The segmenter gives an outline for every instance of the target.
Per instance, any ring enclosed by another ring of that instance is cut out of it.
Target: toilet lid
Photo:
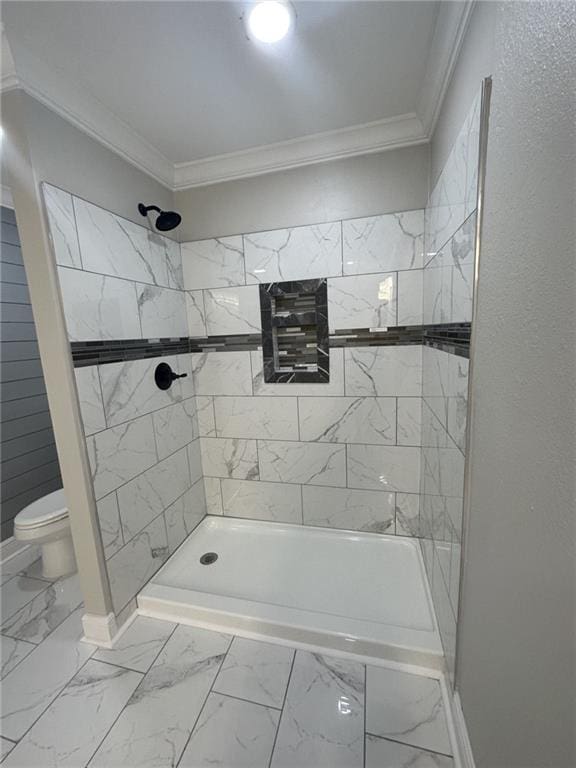
[[[63,488],[62,488],[35,501],[20,511],[16,517],[15,525],[20,528],[31,528],[36,527],[61,520],[68,515],[68,510]]]

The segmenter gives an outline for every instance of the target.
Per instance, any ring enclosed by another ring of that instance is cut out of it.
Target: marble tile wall
[[[460,576],[469,359],[424,346],[422,364],[420,495],[420,526],[421,544],[450,676],[453,681]],[[478,94],[458,136],[438,181],[430,196],[425,214],[425,267],[423,271],[423,323],[472,322],[472,317],[479,137],[480,98]]]
[[[118,615],[204,516],[206,509],[202,473],[197,410],[190,354],[184,354],[75,368],[75,374],[96,503],[115,611]],[[188,322],[179,244],[49,185],[43,185],[44,197],[70,341],[140,339],[188,336]],[[166,390],[156,388],[153,372],[159,362],[168,363],[176,372],[188,374]]]

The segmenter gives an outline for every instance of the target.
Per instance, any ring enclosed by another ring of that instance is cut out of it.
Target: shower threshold
[[[420,549],[416,540],[402,537],[210,516],[205,518],[138,595],[138,612],[144,615],[196,625],[244,636],[312,646],[440,669],[443,665],[443,655]]]

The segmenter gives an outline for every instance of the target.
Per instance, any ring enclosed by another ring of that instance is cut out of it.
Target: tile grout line
[[[394,739],[387,736],[383,736],[366,731],[366,736],[370,736],[374,738],[400,745],[409,747],[415,750],[421,751],[429,754],[436,755],[452,759],[455,757],[451,754],[445,753],[434,750],[398,740],[399,739]]]
[[[275,751],[277,745],[277,741],[285,709],[287,698],[296,658],[298,651],[297,649],[293,649],[293,657],[284,695],[282,706],[280,711],[281,713],[279,718],[274,740],[268,764],[268,768],[272,768],[272,763]]]

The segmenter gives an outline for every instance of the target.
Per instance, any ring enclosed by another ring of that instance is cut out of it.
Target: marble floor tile
[[[206,703],[179,764],[180,768],[201,768],[215,766],[226,768],[268,768],[280,715],[278,711],[260,705],[231,698],[215,693],[210,693]]]
[[[147,672],[174,630],[176,625],[170,622],[142,616],[137,616],[124,633],[120,636],[113,649],[100,648],[94,655],[95,659],[113,664],[140,672]]]
[[[368,733],[448,755],[452,752],[449,737],[439,681],[433,679],[385,668],[367,666],[366,714],[366,729]]]
[[[2,736],[16,740],[20,739],[95,651],[95,646],[80,641],[83,634],[81,619],[83,610],[77,610],[67,619],[42,643],[21,662],[3,681],[3,709],[0,722],[0,729]]]
[[[24,576],[15,576],[3,585],[1,589],[1,611],[3,623],[50,586],[49,582]]]
[[[41,575],[41,563],[39,547],[30,547],[20,552],[16,555],[3,562],[0,575],[0,585],[3,585],[17,575],[24,575],[33,578],[43,578]],[[45,579],[43,580],[52,581],[51,579]]]
[[[297,652],[272,760],[271,768],[293,768],[297,766],[308,766],[334,768],[359,768],[363,767],[365,669],[361,664],[302,651]]]
[[[124,768],[171,768],[177,764],[230,644],[232,637],[196,628],[179,625],[131,698],[121,715],[99,748],[90,764],[90,768],[110,768],[115,765]]]
[[[0,636],[1,656],[1,680],[24,659],[36,647],[31,643],[21,641],[10,637]]]
[[[278,645],[256,641],[250,639],[235,637],[214,685],[213,690],[217,692],[271,707],[282,708],[294,655],[293,649]]]
[[[366,757],[365,768],[452,768],[454,764],[453,759],[447,756],[423,750],[367,734],[366,739]]]
[[[136,672],[90,659],[66,687],[10,754],[4,765],[13,768],[84,768],[105,735],[142,679],[142,675]]]
[[[76,609],[82,602],[82,595],[77,573],[48,585],[46,589],[36,596],[27,604],[2,624],[2,633],[17,639],[24,640],[34,643],[40,643]]]
[[[7,739],[0,737],[0,762],[2,762],[7,755],[11,752],[15,745],[15,743]]]

